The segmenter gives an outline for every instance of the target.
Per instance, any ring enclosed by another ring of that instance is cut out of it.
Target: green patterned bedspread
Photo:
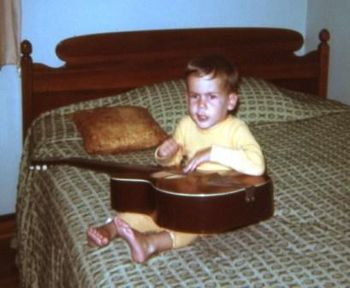
[[[43,115],[33,126],[26,140],[21,169],[17,200],[18,250],[19,270],[23,287],[297,287],[350,287],[350,108],[326,102],[322,113],[309,114],[301,119],[285,119],[281,121],[250,121],[250,127],[263,149],[267,162],[268,172],[274,182],[275,204],[275,215],[269,220],[230,232],[202,237],[191,246],[158,255],[143,265],[131,262],[127,245],[118,238],[108,246],[100,249],[88,248],[86,241],[87,226],[103,223],[105,219],[114,213],[109,206],[109,179],[107,175],[69,166],[53,166],[45,171],[29,170],[29,159],[43,160],[55,156],[64,157],[73,156],[132,163],[153,163],[153,150],[115,156],[89,156],[84,152],[81,138],[67,115],[73,111],[98,106],[110,106],[129,103],[128,94],[73,106]],[[166,98],[167,104],[151,97],[135,96],[132,92],[133,104],[149,107],[154,116],[167,131],[171,131],[185,110],[181,98]],[[171,86],[165,87],[170,95],[178,88]],[[138,95],[151,93],[146,89]]]

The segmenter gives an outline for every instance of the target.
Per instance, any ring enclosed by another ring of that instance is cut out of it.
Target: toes
[[[90,246],[104,246],[108,244],[109,242],[108,238],[107,238],[96,230],[95,228],[91,227],[88,230],[88,242]]]

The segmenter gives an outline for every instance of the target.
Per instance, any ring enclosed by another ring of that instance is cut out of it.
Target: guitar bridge
[[[254,202],[255,200],[255,188],[254,186],[250,186],[245,189],[245,201],[248,203]]]

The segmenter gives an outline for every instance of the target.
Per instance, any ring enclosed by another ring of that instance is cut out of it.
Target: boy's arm
[[[182,154],[182,149],[180,145],[172,138],[170,138],[166,140],[159,146],[158,147],[155,152],[155,159],[157,163],[158,164],[162,166],[175,166],[179,164],[181,160]]]
[[[213,145],[211,150],[210,157],[210,161],[219,163],[223,165],[227,166],[237,171],[245,174],[254,175],[258,176],[263,174],[265,170],[265,163],[263,154],[259,145],[250,131],[246,124],[242,124],[236,131],[232,137],[232,147],[225,147],[218,145]]]
[[[219,163],[226,166],[231,168],[239,172],[250,175],[259,176],[263,174],[265,170],[265,164],[263,156],[260,148],[253,145],[248,145],[242,148],[236,149],[215,145],[213,145],[211,150],[210,157],[210,161]]]
[[[157,148],[155,152],[155,161],[160,165],[166,167],[172,166],[176,166],[180,165],[183,155],[183,128],[184,124],[183,118],[177,126],[172,138],[167,139],[159,146]]]

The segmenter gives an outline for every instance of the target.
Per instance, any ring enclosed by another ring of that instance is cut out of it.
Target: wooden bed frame
[[[21,43],[21,57],[23,121],[23,134],[25,135],[30,124],[41,112],[72,103],[114,94],[148,84],[182,77],[185,66],[188,60],[198,55],[211,54],[222,54],[232,61],[238,64],[243,76],[253,76],[263,78],[285,87],[296,90],[316,94],[326,99],[329,52],[328,41],[330,37],[327,30],[322,30],[319,35],[320,43],[317,49],[304,56],[296,56],[295,52],[301,48],[304,42],[301,34],[292,30],[269,28],[207,28],[197,29],[162,30],[98,34],[75,37],[63,40],[56,47],[57,56],[64,61],[64,65],[58,68],[52,68],[40,63],[34,63],[31,57],[32,47],[30,42],[26,40]]]

